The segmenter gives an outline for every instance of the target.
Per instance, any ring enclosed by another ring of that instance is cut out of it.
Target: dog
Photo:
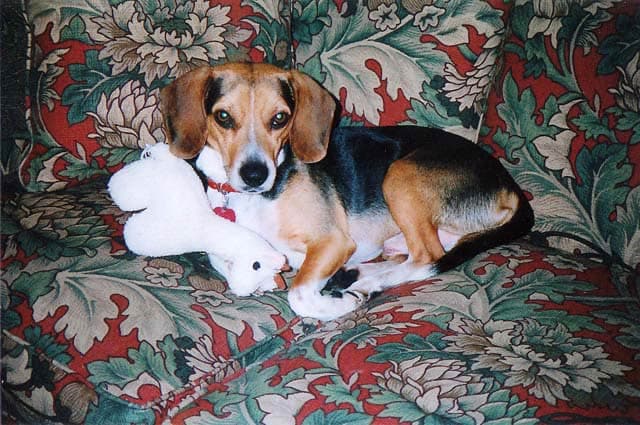
[[[241,224],[254,230],[286,256],[291,266],[298,270],[288,291],[289,306],[300,316],[331,320],[355,310],[375,293],[406,282],[426,279],[460,264],[486,249],[509,242],[527,233],[533,225],[533,213],[526,196],[499,162],[480,147],[460,137],[437,129],[408,126],[372,128],[334,126],[338,108],[337,100],[311,77],[301,72],[258,63],[230,63],[196,69],[185,74],[161,90],[160,100],[170,149],[176,155],[186,159],[196,157],[207,145],[223,165],[228,203],[238,214]],[[322,290],[331,278],[349,287],[326,295]],[[367,262],[382,255],[385,261]]]

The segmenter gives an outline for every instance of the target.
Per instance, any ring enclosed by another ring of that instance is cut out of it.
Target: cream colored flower
[[[150,92],[144,89],[139,81],[129,81],[122,87],[116,89],[108,97],[102,93],[96,112],[87,112],[90,116],[94,118],[95,122],[96,133],[89,134],[89,137],[96,139],[102,146],[111,148],[120,147],[135,149],[143,149],[145,146],[163,142],[165,138],[162,126],[162,117],[159,106],[158,90]]]
[[[191,1],[181,0],[174,1],[162,0],[154,3],[137,0],[128,0],[112,7],[101,15],[85,21],[88,31],[95,41],[104,45],[99,55],[99,59],[109,59],[115,74],[133,70],[139,66],[148,87],[152,81],[168,76],[173,77],[180,76],[191,69],[209,64],[213,61],[224,58],[226,50],[225,42],[235,45],[249,38],[252,32],[231,25],[229,14],[231,7],[219,5],[212,6],[208,1],[202,0]]]
[[[321,336],[324,343],[328,343],[334,336],[346,336],[349,341],[356,343],[358,348],[362,348],[368,345],[377,345],[376,337],[387,335],[395,335],[400,333],[399,329],[418,326],[410,323],[400,323],[394,320],[393,316],[390,314],[381,315],[373,314],[363,309],[359,309],[341,318],[327,323],[319,330],[308,337],[313,338]]]
[[[427,31],[430,27],[434,27],[438,26],[440,18],[445,12],[445,9],[441,8],[428,4],[422,8],[422,10],[415,14],[414,19],[414,25],[418,27],[422,31]]]
[[[445,94],[451,101],[460,103],[460,110],[472,108],[479,112],[484,101],[487,97],[494,74],[497,57],[498,49],[503,34],[500,32],[489,38],[483,47],[482,51],[474,63],[473,68],[463,74],[459,73],[453,64],[447,63],[444,70],[444,77],[446,82],[443,88]]]
[[[369,19],[374,22],[377,29],[381,31],[385,31],[390,29],[394,29],[401,23],[397,13],[398,7],[396,3],[387,4],[385,3],[380,3],[377,7],[369,12]]]
[[[557,49],[558,41],[558,34],[562,26],[562,19],[570,14],[571,6],[575,4],[594,16],[600,9],[605,10],[612,7],[621,0],[533,0],[533,5],[534,15],[529,23],[528,32],[528,38],[532,38],[536,35],[541,33],[545,36],[550,36],[553,47]]]
[[[573,0],[533,0],[534,15],[546,18],[553,18],[565,16],[568,14],[571,3],[576,2]]]
[[[457,417],[465,414],[475,416],[479,423],[485,418],[478,412],[463,412],[459,405],[459,400],[466,399],[469,405],[479,406],[487,402],[487,394],[472,394],[471,387],[477,386],[481,379],[480,375],[468,372],[465,363],[457,360],[439,359],[422,359],[418,357],[400,362],[391,361],[391,367],[381,374],[373,373],[376,377],[378,385],[390,391],[415,404],[427,415],[436,413],[440,415]]]
[[[177,287],[179,284],[178,280],[183,276],[184,270],[181,265],[173,262],[162,259],[154,259],[148,262],[150,263],[142,269],[146,275],[146,279],[150,282],[156,285],[160,285],[166,287]]]
[[[558,33],[562,26],[561,18],[567,15],[571,4],[574,0],[533,0],[534,14],[529,24],[528,33],[528,38],[532,38],[536,35],[540,33],[546,36],[550,36],[553,47],[557,49],[558,39]]]
[[[214,380],[217,382],[241,369],[240,364],[235,360],[229,360],[215,354],[213,348],[214,342],[209,335],[203,335],[195,344],[194,348],[187,350],[185,357],[186,362],[189,367],[193,369],[194,373],[189,379],[195,379],[213,373],[215,374]]]
[[[609,354],[605,352],[598,341],[573,337],[562,324],[553,328],[543,325],[534,320],[506,321],[492,321],[488,323],[458,318],[451,322],[450,328],[459,333],[443,338],[451,343],[448,350],[465,354],[473,359],[472,370],[487,369],[494,372],[500,372],[506,376],[505,385],[511,387],[521,386],[528,389],[530,394],[555,406],[558,400],[569,400],[565,390],[569,388],[590,393],[632,369],[616,361],[608,360]],[[617,392],[620,388],[613,384],[611,388]]]

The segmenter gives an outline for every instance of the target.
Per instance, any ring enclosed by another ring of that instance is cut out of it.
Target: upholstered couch
[[[243,0],[55,1],[2,1],[2,371],[3,421],[10,423],[343,424],[425,424],[640,423],[640,7],[637,1],[547,0],[504,2],[497,0]],[[342,101],[342,125],[416,124],[440,127],[472,139],[497,156],[525,190],[537,216],[530,236],[490,250],[439,277],[389,290],[345,318],[325,323],[298,317],[289,308],[284,290],[241,299],[231,295],[202,252],[163,258],[138,257],[127,251],[120,232],[127,216],[114,206],[105,190],[105,180],[123,165],[137,159],[143,146],[164,141],[157,90],[190,68],[232,60],[265,61],[308,72]]]

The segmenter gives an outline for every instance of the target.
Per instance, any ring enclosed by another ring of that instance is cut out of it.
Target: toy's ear
[[[171,152],[178,157],[188,159],[195,157],[205,145],[207,138],[207,110],[219,95],[221,81],[216,76],[216,70],[212,67],[203,67],[191,71],[179,77],[170,84],[162,89],[160,93],[161,109],[163,114],[165,127]]]
[[[290,83],[293,89],[295,102],[295,107],[290,132],[290,143],[295,156],[304,162],[311,163],[319,161],[325,156],[333,126],[334,118],[337,108],[337,101],[332,95],[312,78],[305,74],[297,71],[291,71],[290,78]]]

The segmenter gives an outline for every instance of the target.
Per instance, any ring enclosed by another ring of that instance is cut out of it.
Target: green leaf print
[[[88,369],[90,374],[88,380],[97,386],[105,382],[123,388],[128,384],[134,381],[144,374],[148,374],[157,380],[161,385],[165,384],[173,388],[180,388],[182,383],[173,375],[168,371],[162,353],[155,351],[151,345],[143,341],[138,349],[128,349],[127,358],[114,357],[106,361],[99,361],[93,362],[88,365]]]
[[[124,86],[127,81],[138,79],[137,77],[125,73],[113,76],[108,60],[98,60],[99,51],[94,50],[90,50],[85,53],[85,64],[70,64],[69,71],[71,77],[76,83],[69,85],[64,91],[62,95],[62,104],[70,107],[68,114],[68,119],[70,124],[79,123],[87,118],[87,112],[95,111],[102,95],[107,96],[117,88]]]
[[[137,328],[139,339],[155,345],[167,335],[187,335],[195,339],[208,331],[206,325],[199,320],[193,320],[200,315],[190,309],[195,300],[191,295],[192,287],[167,288],[147,280],[145,271],[146,261],[139,259],[130,261],[111,256],[106,248],[100,248],[96,257],[63,257],[56,261],[39,258],[32,261],[22,270],[5,277],[11,288],[15,281],[17,290],[38,276],[41,287],[38,291],[39,296],[33,304],[34,320],[39,321],[54,314],[61,307],[65,312],[58,320],[57,325],[80,352],[84,353],[92,347],[95,339],[102,340],[109,330],[106,320],[116,318],[121,312],[111,298],[114,294],[128,298],[128,308],[121,313],[127,318],[120,323],[120,330],[125,336]],[[150,322],[147,317],[154,317]]]

